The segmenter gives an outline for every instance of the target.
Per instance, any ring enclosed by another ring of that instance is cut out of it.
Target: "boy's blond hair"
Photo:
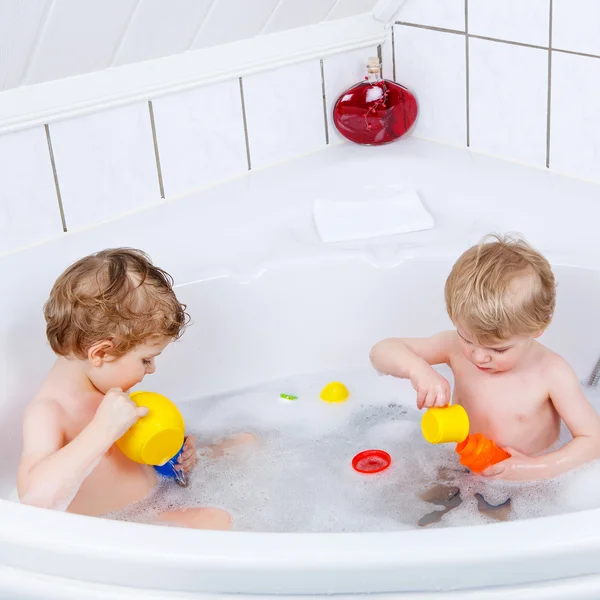
[[[149,257],[140,250],[125,248],[104,250],[81,259],[69,267],[56,281],[44,308],[48,341],[56,354],[86,359],[89,348],[99,342],[107,340],[113,344],[109,354],[119,357],[149,339],[164,337],[175,339],[181,336],[189,318],[185,310],[185,306],[178,301],[173,290],[173,279],[168,273],[153,265]]]
[[[446,282],[445,295],[448,314],[455,325],[463,327],[481,344],[491,344],[501,342],[515,336],[534,336],[544,331],[551,322],[555,306],[555,279],[549,263],[543,256],[522,239],[506,236],[488,236],[480,244],[469,249],[456,262]]]

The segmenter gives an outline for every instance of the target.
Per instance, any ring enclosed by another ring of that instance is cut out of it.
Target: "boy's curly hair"
[[[519,237],[490,235],[486,237],[480,244],[469,249],[456,262],[445,285],[445,297],[448,314],[455,325],[459,325],[475,336],[477,341],[484,344],[497,343],[515,336],[532,336],[544,331],[551,322],[555,307],[556,283],[548,260]]]
[[[190,319],[185,306],[178,301],[173,289],[173,279],[167,272],[153,265],[148,255],[140,250],[124,248],[102,250],[79,260],[66,269],[56,281],[44,306],[47,338],[54,352],[59,355],[86,359],[89,348],[96,343],[107,340],[113,344],[110,354],[119,357],[152,337],[180,338]]]

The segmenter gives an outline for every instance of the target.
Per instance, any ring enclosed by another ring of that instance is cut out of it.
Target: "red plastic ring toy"
[[[352,461],[352,466],[357,472],[369,474],[373,474],[381,472],[388,468],[392,462],[391,457],[388,453],[382,450],[373,449],[361,452],[354,457]]]

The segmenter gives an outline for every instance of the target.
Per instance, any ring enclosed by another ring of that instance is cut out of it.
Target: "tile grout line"
[[[329,133],[327,107],[326,89],[325,80],[324,63],[323,59],[320,59],[321,82],[322,86],[322,97],[323,109],[324,123],[325,137],[326,145],[329,145],[330,142],[329,137]]]
[[[549,47],[508,40],[473,34],[469,34],[469,37],[486,41],[496,42],[511,45],[522,47],[544,50],[548,50]]]
[[[395,26],[396,25],[392,24],[391,29],[391,33],[392,55],[392,80],[396,82],[396,65],[395,42]]]
[[[550,154],[551,132],[551,109],[552,87],[552,40],[553,18],[553,0],[549,0],[549,37],[548,60],[548,84],[547,107],[547,121],[546,144],[546,167],[550,169]]]
[[[152,101],[150,99],[148,103],[151,127],[155,157],[157,170],[160,195],[162,199],[165,199],[165,195],[163,178],[157,137],[154,114]]]
[[[555,48],[551,48],[552,52],[556,52],[566,54],[577,56],[580,56],[590,58],[599,59],[600,55],[597,55],[580,52],[576,51],[572,51],[561,49]]]
[[[241,100],[242,114],[244,131],[246,150],[248,171],[252,170],[251,161],[251,156],[250,149],[248,128],[247,123],[247,119],[244,94],[243,83],[243,78],[239,77],[240,96]]]
[[[470,148],[470,69],[469,42],[468,19],[468,6],[469,0],[465,0],[465,58],[466,64],[465,66],[466,70],[465,74],[466,92],[466,146]]]
[[[571,50],[562,49],[553,47],[530,44],[475,34],[469,33],[469,38],[477,39],[530,48],[544,50],[551,50],[554,52],[591,58],[600,59],[600,54],[593,54]],[[452,34],[465,35],[465,31],[456,30],[405,22],[398,21],[394,24],[414,28],[440,32]]]
[[[399,25],[421,29],[424,29],[436,31],[448,33],[465,35],[464,31],[457,30],[438,27],[406,22],[401,21],[397,21],[393,24]]]
[[[51,165],[59,209],[63,231],[63,232],[67,232],[67,228],[66,221],[60,188],[56,166],[52,143],[50,133],[49,124],[44,125],[48,148]]]

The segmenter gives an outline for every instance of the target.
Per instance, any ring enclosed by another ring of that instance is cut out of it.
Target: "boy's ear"
[[[100,367],[104,363],[111,352],[114,348],[113,343],[107,340],[104,340],[95,344],[88,349],[88,359],[94,367]]]
[[[540,331],[533,336],[534,338],[538,338],[543,334],[545,330],[542,330]]]

